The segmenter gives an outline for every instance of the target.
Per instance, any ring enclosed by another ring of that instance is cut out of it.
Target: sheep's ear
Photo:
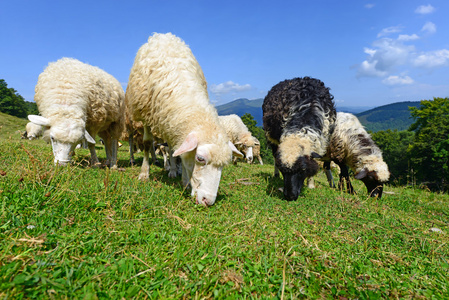
[[[233,153],[234,156],[241,158],[245,157],[244,156],[240,151],[238,151],[236,147],[229,141],[228,140],[228,144]]]
[[[184,142],[182,144],[173,154],[174,157],[178,156],[184,153],[192,151],[197,148],[198,142],[198,140],[195,134],[196,133],[191,132],[186,138]]]
[[[91,144],[95,144],[96,142],[94,138],[86,131],[88,130],[85,130],[84,136],[87,142]]]
[[[368,172],[369,171],[365,168],[363,169],[353,177],[357,178],[356,179],[360,180],[367,176]]]
[[[50,121],[46,118],[41,116],[35,115],[28,115],[28,120],[37,125],[46,126],[50,126]]]
[[[315,152],[312,152],[311,154],[312,158],[322,158],[322,156]]]

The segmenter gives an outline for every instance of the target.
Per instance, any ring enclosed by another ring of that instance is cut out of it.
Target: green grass
[[[78,150],[71,167],[53,167],[51,147],[41,140],[33,141],[21,140],[15,130],[6,130],[4,125],[0,132],[0,198],[0,298],[9,299],[38,298],[42,299],[81,298],[89,299],[194,298],[240,299],[245,298],[311,298],[370,299],[403,298],[443,299],[449,296],[449,279],[449,196],[411,188],[386,187],[383,199],[368,198],[362,182],[353,180],[357,195],[350,195],[329,188],[322,172],[316,179],[317,189],[306,189],[297,201],[286,202],[279,191],[283,180],[272,178],[273,166],[240,164],[224,168],[216,205],[208,208],[197,206],[182,187],[179,179],[170,179],[160,166],[151,166],[149,182],[138,182],[139,166],[129,167],[126,144],[119,151],[121,170],[93,169],[88,166],[88,150]],[[99,160],[105,160],[104,150],[98,146]],[[430,228],[439,228],[442,232],[433,232]],[[141,154],[137,154],[138,162],[142,160]]]

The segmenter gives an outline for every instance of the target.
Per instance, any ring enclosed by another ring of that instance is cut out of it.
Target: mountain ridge
[[[343,106],[341,107],[337,106],[337,111],[352,113],[358,117],[361,123],[365,126],[367,130],[375,132],[377,131],[390,129],[393,130],[406,130],[414,122],[410,114],[409,107],[417,107],[420,105],[420,101],[402,101],[376,107],[362,106]],[[263,123],[262,119],[263,115],[262,110],[263,98],[251,100],[244,98],[240,98],[228,103],[216,106],[217,111],[219,115],[237,114],[241,117],[246,113],[250,113],[258,124],[256,125],[261,127]]]

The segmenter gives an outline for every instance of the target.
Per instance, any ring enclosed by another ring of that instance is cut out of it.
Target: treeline
[[[414,122],[409,129],[404,131],[390,130],[375,132],[372,136],[383,152],[384,159],[389,166],[391,177],[390,182],[403,185],[406,184],[421,184],[426,186],[432,190],[449,190],[449,98],[435,98],[432,100],[422,100],[419,107],[410,107],[410,112]]]
[[[8,88],[7,82],[3,79],[0,79],[0,111],[7,114],[21,118],[26,118],[30,114],[38,114],[37,104],[33,102],[28,102],[24,100],[24,99],[16,90],[12,88]]]

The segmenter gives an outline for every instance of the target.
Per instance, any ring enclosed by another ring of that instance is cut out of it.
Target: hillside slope
[[[369,130],[375,132],[388,129],[407,130],[414,121],[411,117],[409,107],[418,107],[421,103],[418,101],[408,101],[406,102],[400,102],[386,105],[374,108],[364,112],[356,114],[361,123]]]
[[[3,113],[0,112],[0,136],[7,138],[11,137],[15,137],[20,138],[20,133],[17,131],[25,131],[25,127],[29,120],[20,118]]]

